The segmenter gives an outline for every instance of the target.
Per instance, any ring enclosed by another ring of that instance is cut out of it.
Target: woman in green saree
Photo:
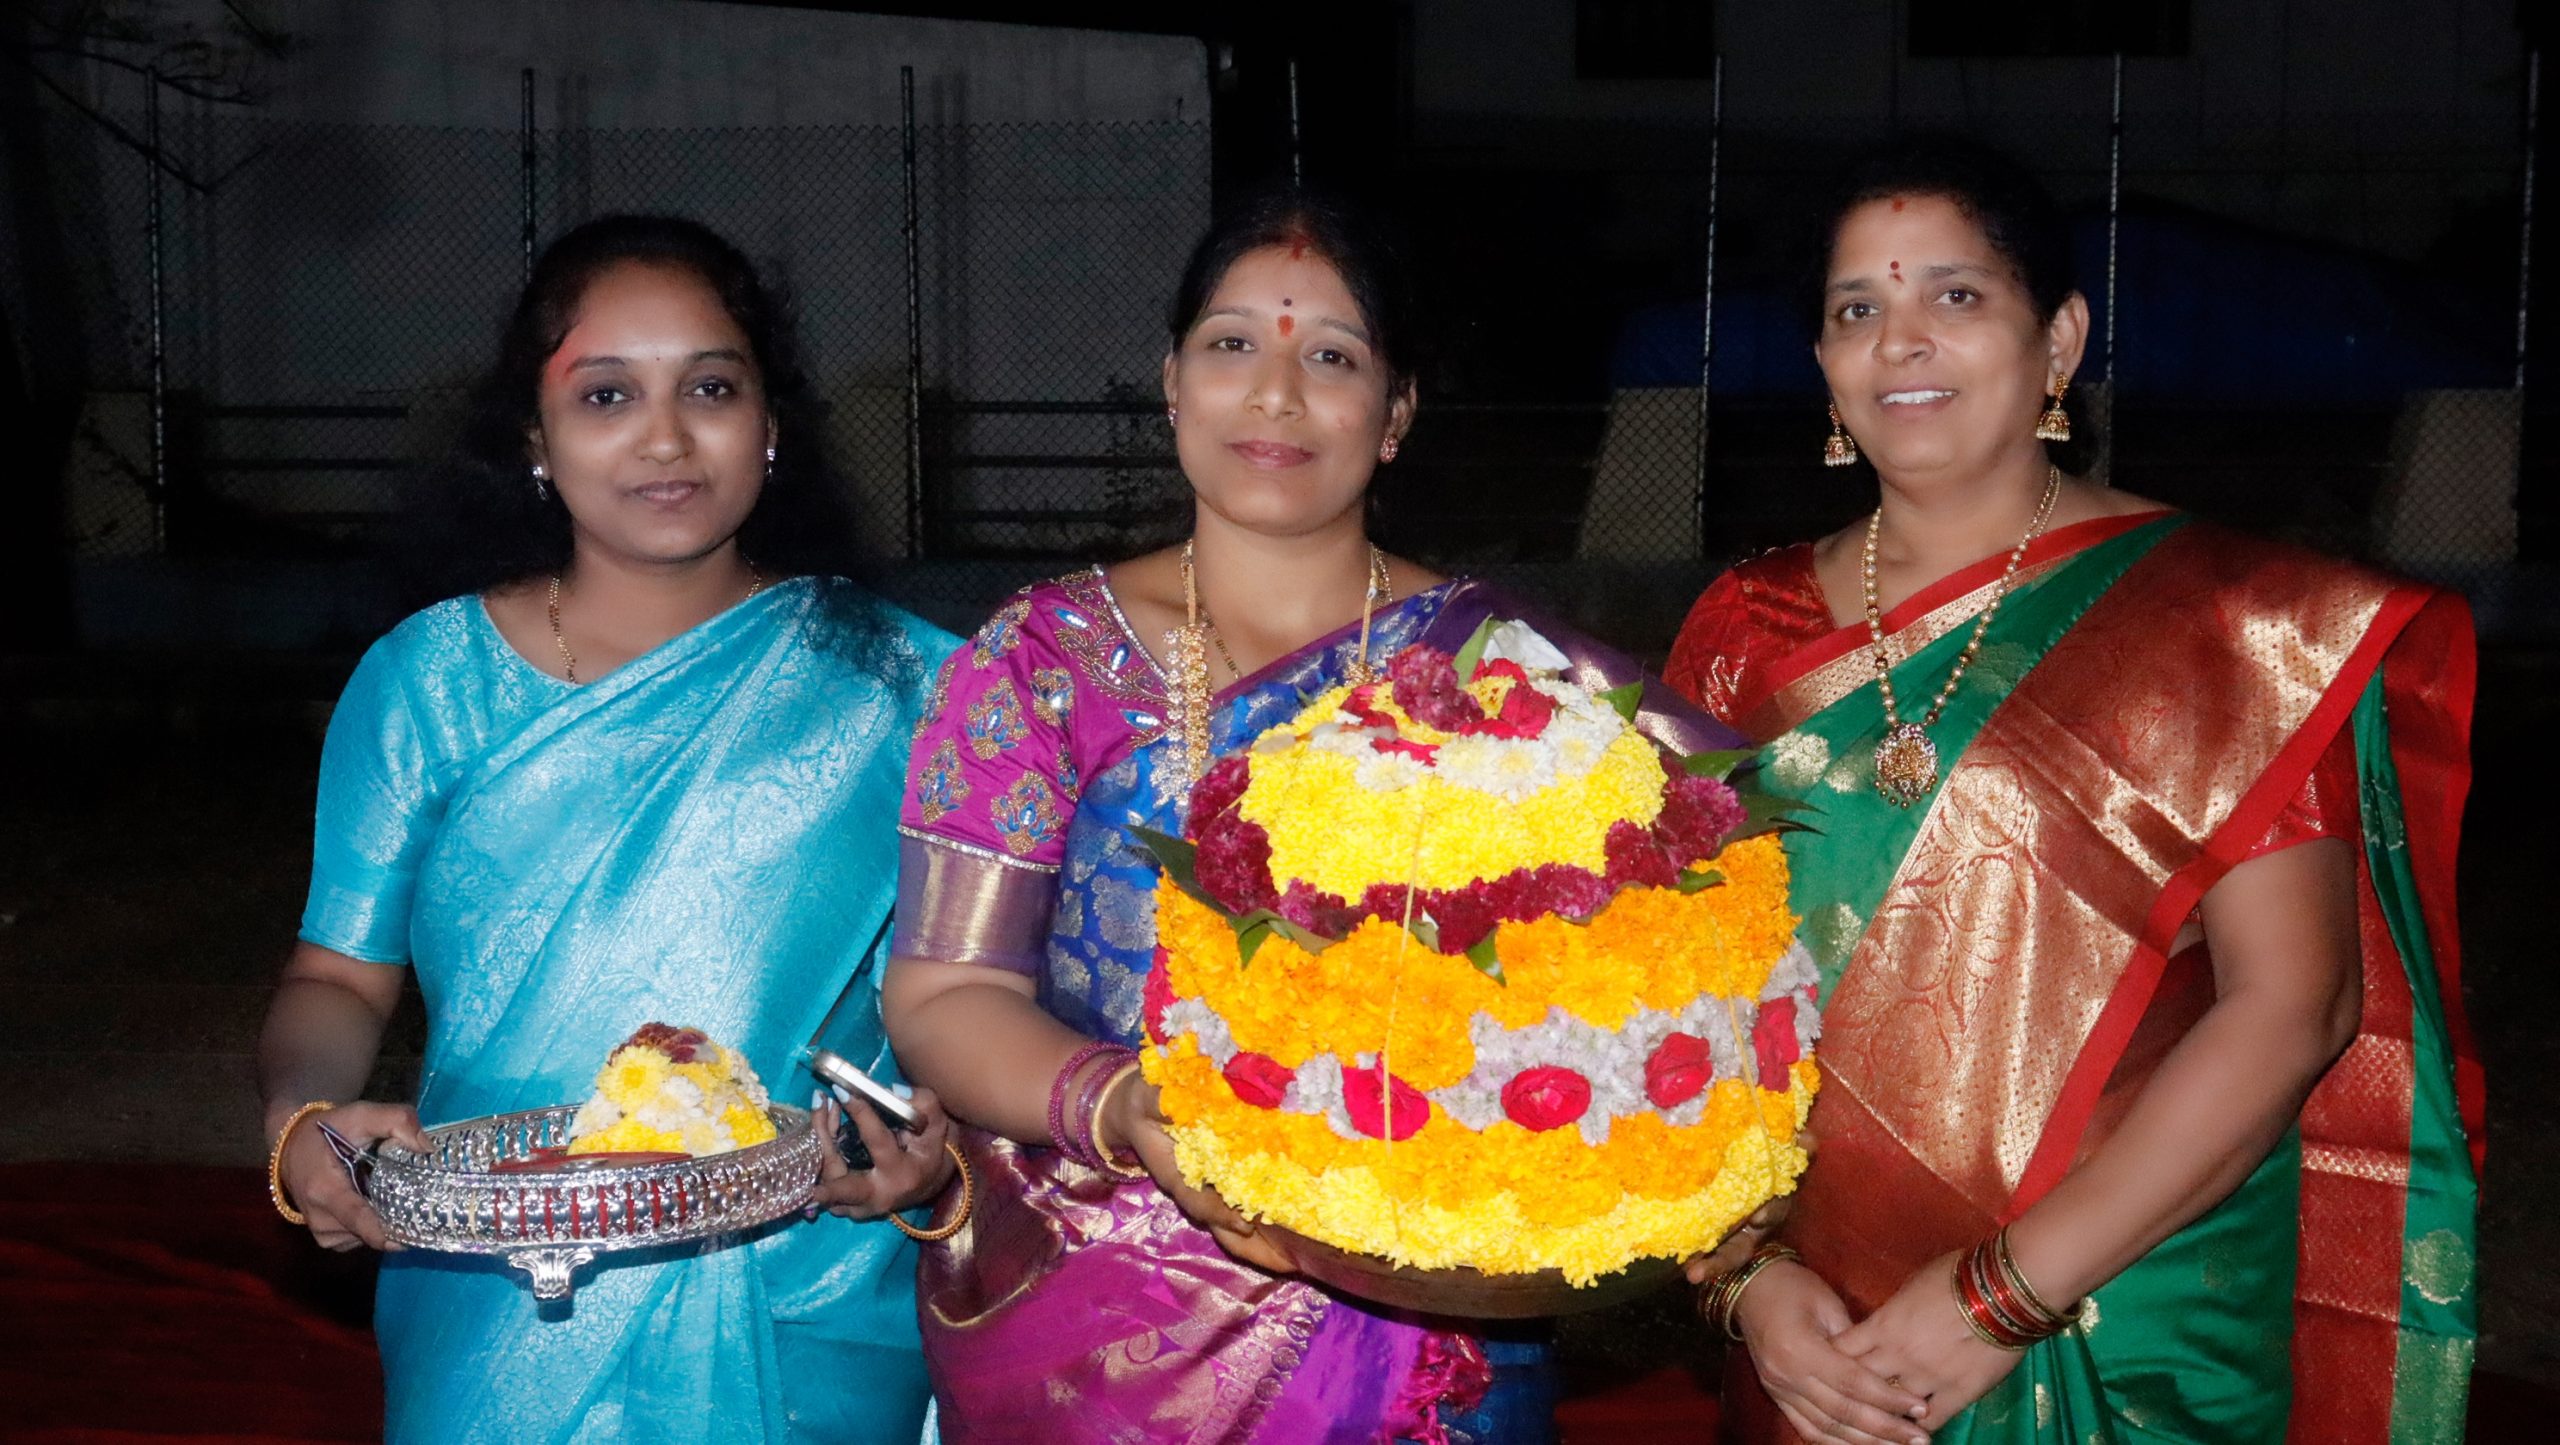
[[[2459,1437],[2472,1344],[2471,1242],[2481,1083],[2462,1031],[2451,896],[2473,670],[2469,619],[2458,598],[2222,530],[2062,473],[2066,391],[2088,328],[2051,201],[2014,166],[1946,142],[1890,150],[1855,174],[1832,218],[1818,351],[1835,403],[1830,459],[1872,458],[1883,484],[1876,515],[1830,538],[1747,561],[1702,596],[1671,657],[1671,682],[1764,744],[1766,776],[1814,810],[1794,854],[1794,901],[1823,969],[1825,1087],[1812,1122],[1823,1142],[1774,1257],[1726,1301],[1737,1350],[1726,1393],[1729,1433],[1742,1440],[2411,1441]]]

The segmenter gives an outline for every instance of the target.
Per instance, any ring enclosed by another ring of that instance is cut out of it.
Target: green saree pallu
[[[1785,553],[1748,563],[1708,591],[1673,657],[1672,678],[1757,740],[1769,782],[1806,805],[1814,831],[1792,838],[1793,901],[1823,972],[1825,1086],[1811,1122],[1821,1142],[1785,1236],[1862,1316],[1936,1256],[1972,1245],[2028,1209],[2106,1138],[2162,1060],[2214,1000],[2209,942],[2175,948],[2205,893],[2316,793],[2325,831],[2355,842],[2363,1014],[2357,1037],[2314,1089],[2296,1125],[2232,1194],[2093,1293],[2079,1326],[2031,1348],[2004,1382],[1934,1433],[1939,1442],[2430,1441],[2460,1438],[2475,1331],[2472,1257],[2483,1082],[2461,1018],[2452,889],[2475,664],[2468,614],[2458,597],[2156,511],[2064,527],[2038,540],[1932,734],[1943,761],[1940,782],[1907,810],[1877,795],[1873,754],[1886,729],[1865,628],[1819,627],[1778,644],[1753,619],[1822,605],[1802,548],[1791,605]],[[1884,618],[1901,696],[1928,698],[1954,665],[2000,576],[2004,556],[1941,579]],[[1728,1434],[1747,1441],[1793,1439],[1740,1350],[1727,1381]]]

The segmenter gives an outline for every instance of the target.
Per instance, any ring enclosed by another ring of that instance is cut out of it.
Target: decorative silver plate
[[[392,1241],[413,1248],[499,1257],[528,1274],[538,1301],[570,1297],[574,1272],[603,1252],[681,1243],[764,1225],[806,1207],[818,1175],[821,1140],[806,1109],[768,1105],[777,1139],[704,1158],[647,1156],[645,1162],[618,1162],[613,1155],[551,1159],[564,1148],[578,1105],[566,1105],[461,1121],[427,1130],[431,1150],[421,1153],[386,1141],[366,1190]]]

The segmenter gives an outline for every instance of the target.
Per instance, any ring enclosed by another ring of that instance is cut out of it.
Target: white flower
[[[1517,803],[1558,782],[1556,753],[1534,740],[1518,741],[1481,736],[1462,736],[1440,746],[1436,759],[1436,773],[1444,780]]]
[[[1359,756],[1354,779],[1361,788],[1373,793],[1391,793],[1421,781],[1426,774],[1425,765],[1418,759],[1405,752],[1379,752],[1371,749]]]
[[[1482,661],[1510,660],[1531,672],[1562,672],[1571,666],[1570,659],[1545,638],[1525,623],[1515,620],[1498,622],[1493,628],[1481,656]]]

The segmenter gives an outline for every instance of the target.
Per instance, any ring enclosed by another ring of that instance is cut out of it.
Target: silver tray
[[[586,1155],[547,1167],[532,1163],[545,1151],[563,1149],[578,1106],[565,1105],[456,1122],[426,1130],[431,1149],[420,1153],[386,1141],[365,1190],[392,1241],[409,1248],[500,1257],[529,1276],[536,1300],[569,1298],[577,1270],[605,1252],[678,1244],[760,1226],[805,1208],[819,1173],[821,1139],[806,1109],[768,1105],[777,1139],[718,1155],[628,1163]]]

